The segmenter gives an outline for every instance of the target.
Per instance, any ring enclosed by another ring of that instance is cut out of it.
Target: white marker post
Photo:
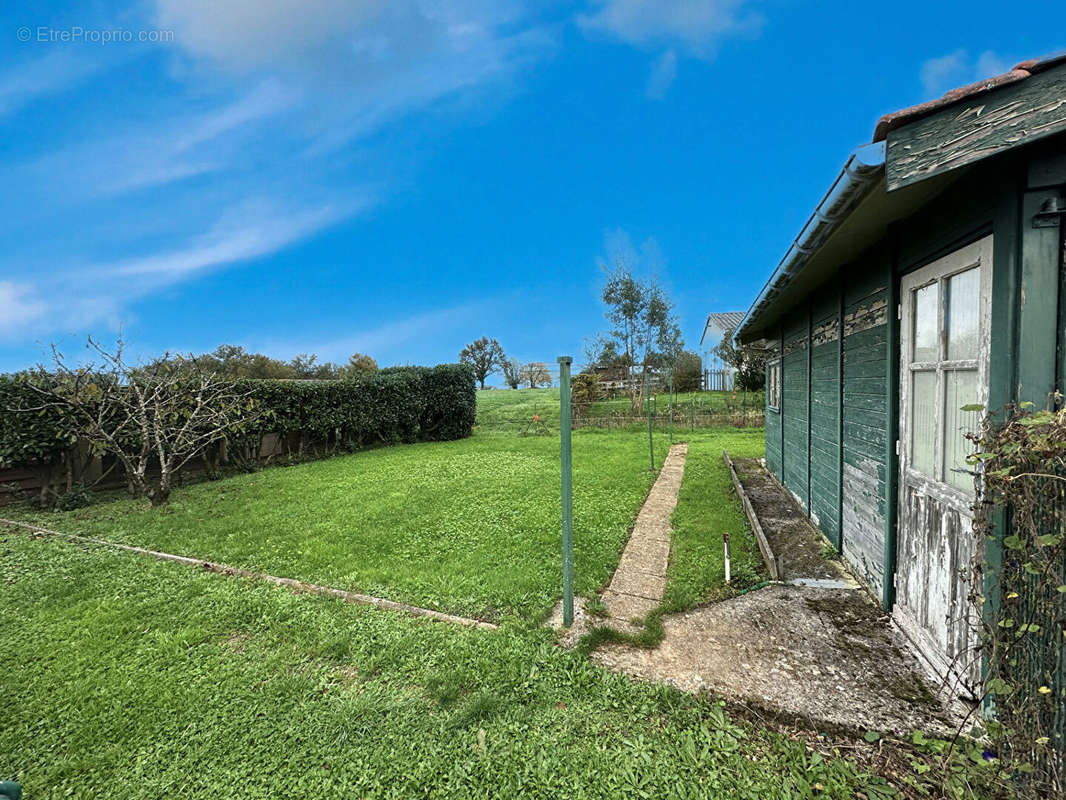
[[[731,580],[730,547],[730,534],[727,532],[723,534],[724,550],[724,560],[725,582],[730,584]]]

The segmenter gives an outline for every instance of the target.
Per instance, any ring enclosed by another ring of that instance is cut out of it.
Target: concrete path
[[[900,633],[892,627],[878,603],[850,577],[841,562],[826,559],[824,541],[780,486],[769,480],[758,462],[736,461],[744,492],[754,489],[750,498],[761,527],[772,544],[785,582],[663,618],[664,638],[656,648],[647,649],[616,644],[603,645],[591,655],[595,663],[642,679],[668,683],[692,693],[706,691],[769,718],[830,731],[862,734],[867,730],[907,732],[918,729],[947,735],[953,731],[967,709],[945,702]]]
[[[642,618],[660,603],[665,592],[667,571],[670,553],[671,517],[676,506],[682,481],[688,444],[676,444],[671,447],[659,475],[638,515],[631,535],[624,549],[613,578],[601,597],[610,619],[625,625]]]
[[[584,635],[596,627],[608,626],[630,634],[639,631],[642,618],[659,605],[664,595],[670,554],[671,517],[677,504],[684,471],[688,444],[677,444],[672,446],[656,480],[640,511],[611,581],[600,597],[607,611],[604,616],[588,611],[587,599],[576,597],[573,625],[566,629],[563,625],[562,600],[557,603],[544,624],[561,632],[561,643],[567,647],[573,646]]]

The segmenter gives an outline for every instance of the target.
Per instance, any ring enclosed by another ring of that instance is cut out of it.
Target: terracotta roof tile
[[[909,123],[963,100],[1027,78],[1036,73],[1057,65],[1066,62],[1066,52],[1047,57],[1023,61],[1008,72],[949,91],[940,98],[899,110],[882,116],[876,126],[872,141],[876,142],[884,140],[889,132]]]

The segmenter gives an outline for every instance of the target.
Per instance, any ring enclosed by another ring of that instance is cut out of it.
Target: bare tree
[[[528,383],[531,389],[541,386],[551,387],[552,383],[552,379],[545,362],[531,362],[524,365],[521,369],[521,378],[522,382]]]
[[[518,389],[522,381],[522,364],[516,359],[513,358],[509,359],[505,359],[501,365],[501,369],[506,383],[510,389]]]
[[[193,459],[204,454],[208,448],[257,423],[261,415],[249,389],[200,369],[194,358],[168,355],[140,368],[125,361],[123,341],[119,340],[113,353],[90,337],[88,347],[97,361],[87,366],[71,367],[53,345],[54,370],[49,380],[30,381],[41,400],[40,408],[53,407],[64,409],[72,427],[71,435],[85,440],[97,453],[112,453],[124,467],[131,491],[158,506],[168,503],[176,475]],[[38,373],[47,373],[42,365]]]

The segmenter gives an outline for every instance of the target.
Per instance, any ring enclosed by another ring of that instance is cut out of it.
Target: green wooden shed
[[[1066,380],[1066,244],[1066,55],[1024,62],[1006,74],[948,93],[943,98],[887,115],[877,123],[872,142],[856,149],[746,314],[735,336],[767,348],[766,464],[882,603],[935,670],[975,683],[980,667],[964,662],[974,627],[968,623],[974,492],[966,434],[977,425],[982,413],[961,408],[978,404],[993,410],[1026,399],[1043,407]]]

